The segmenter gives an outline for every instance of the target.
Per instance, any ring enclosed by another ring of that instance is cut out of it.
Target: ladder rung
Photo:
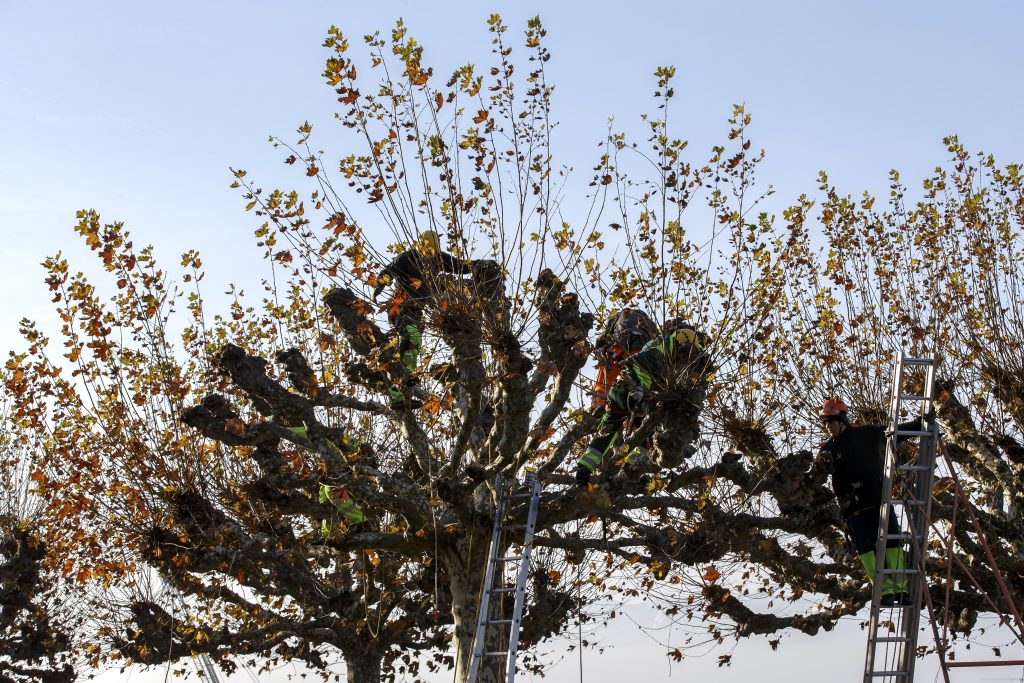
[[[904,430],[898,429],[893,433],[897,436],[928,436],[932,434],[932,432],[928,430]]]
[[[503,562],[510,561],[521,560],[523,556],[506,556],[498,557],[493,560],[496,562]]]
[[[485,652],[481,653],[481,656],[507,656],[508,652],[506,651],[493,651],[491,652]]]
[[[924,540],[920,535],[916,535],[905,533],[898,534],[888,534],[885,536],[886,540]]]
[[[912,499],[893,499],[889,502],[896,505],[911,506],[923,506],[925,502]]]
[[[906,568],[898,569],[892,569],[883,567],[881,571],[883,575],[909,575],[918,573],[917,569]]]
[[[902,465],[898,466],[898,471],[928,471],[932,469],[931,467],[924,465]]]
[[[908,636],[889,636],[885,637],[878,637],[874,639],[874,642],[879,643],[887,643],[906,642],[910,642],[912,639]]]
[[[876,677],[904,676],[910,675],[908,671],[877,671],[875,672],[871,672],[869,676]]]
[[[532,498],[534,494],[530,493],[520,493],[516,494],[511,494],[509,497],[512,499],[517,499]]]
[[[491,593],[510,593],[514,592],[519,589],[515,587],[505,587],[503,588],[491,589]]]
[[[514,623],[512,619],[497,619],[495,620],[489,620],[485,623],[488,625],[505,625]]]
[[[929,400],[931,397],[921,395],[911,394],[901,394],[899,398],[902,400],[916,400],[920,401]]]
[[[934,360],[930,358],[918,357],[906,357],[902,359],[902,365],[908,365],[923,366],[932,365],[934,362]]]
[[[504,530],[510,530],[523,529],[527,528],[527,524],[511,524],[513,525],[502,526],[501,529]]]

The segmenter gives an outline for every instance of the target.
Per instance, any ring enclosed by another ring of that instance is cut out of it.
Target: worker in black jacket
[[[463,261],[441,250],[437,233],[428,229],[421,233],[413,247],[399,254],[378,274],[373,296],[374,302],[388,285],[394,285],[392,298],[386,304],[389,321],[397,333],[398,341],[397,356],[402,367],[391,367],[388,372],[393,382],[389,390],[391,408],[395,410],[414,409],[420,407],[421,402],[413,397],[406,397],[404,389],[408,387],[422,347],[422,329],[424,306],[437,289],[434,279],[438,273],[466,273],[473,263],[469,261]]]
[[[821,448],[825,469],[831,473],[833,489],[846,522],[851,540],[866,571],[869,581],[873,581],[876,569],[875,551],[883,493],[883,467],[887,437],[885,428],[879,425],[851,426],[848,417],[847,406],[839,399],[827,399],[820,414],[823,424],[830,437]],[[889,606],[909,603],[908,585],[905,580],[888,578],[883,586],[882,606]],[[905,561],[904,550],[901,542],[896,539],[887,539],[884,564],[891,569],[903,569]],[[894,510],[889,506],[887,535],[893,536],[900,533]],[[921,431],[921,417],[913,421],[898,425],[900,430]],[[902,436],[899,441],[910,437]]]

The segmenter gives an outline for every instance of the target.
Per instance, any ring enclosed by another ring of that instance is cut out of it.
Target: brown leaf
[[[701,578],[706,581],[713,582],[717,581],[722,575],[712,564],[708,568]]]

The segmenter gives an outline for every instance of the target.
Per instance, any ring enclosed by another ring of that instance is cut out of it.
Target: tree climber
[[[402,252],[378,274],[373,296],[374,301],[389,284],[394,284],[394,291],[390,300],[385,304],[389,321],[398,335],[397,361],[390,362],[386,369],[392,380],[389,395],[391,408],[395,410],[414,409],[422,405],[421,401],[411,396],[407,397],[405,390],[415,385],[415,379],[410,376],[416,368],[422,345],[422,330],[424,307],[435,288],[434,277],[440,273],[461,273],[472,266],[472,261],[463,261],[441,250],[437,233],[431,230],[422,232],[412,248]]]
[[[321,482],[318,494],[318,504],[332,507],[336,516],[344,520],[347,526],[352,527],[366,523],[368,519],[365,514],[348,495],[348,491],[342,488],[336,491],[328,484]],[[334,458],[343,461],[349,460],[341,450],[328,440],[324,440],[328,451]],[[320,531],[322,537],[327,538],[336,524],[336,520],[323,519]],[[309,439],[308,431],[305,426],[287,428],[294,434],[304,439]],[[361,450],[358,441],[351,443],[346,435],[345,440],[355,451]]]
[[[876,569],[876,546],[883,491],[883,467],[886,445],[886,430],[880,425],[850,426],[847,407],[842,400],[829,399],[824,402],[820,415],[823,426],[831,437],[822,445],[821,460],[824,470],[832,476],[832,486],[847,526],[850,539],[865,569],[870,583],[874,580]],[[902,579],[896,580],[890,576],[882,586],[882,606],[909,605],[908,583]],[[887,539],[884,564],[891,569],[903,569],[905,562],[905,555],[902,543],[895,539]],[[894,508],[889,506],[887,536],[899,535],[900,531]],[[922,430],[922,417],[899,425],[898,430]],[[934,419],[934,409],[923,417],[928,422]],[[912,437],[901,436],[896,439],[902,441]]]
[[[607,402],[607,395],[621,371],[622,363],[628,358],[636,354],[657,335],[657,328],[648,315],[639,309],[625,308],[609,317],[595,343],[595,357],[597,361],[597,372],[592,392],[592,412],[602,413]]]
[[[603,415],[596,434],[577,463],[576,482],[579,487],[587,486],[595,469],[602,464],[603,459],[622,437],[623,432],[639,426],[648,411],[652,395],[657,383],[667,386],[679,370],[689,369],[691,354],[695,351],[703,357],[708,337],[688,325],[682,326],[647,343],[639,353],[625,359],[620,374],[608,392]],[[632,451],[627,457],[626,464],[633,464],[646,454],[649,447],[643,446]],[[684,458],[693,454],[692,449]]]

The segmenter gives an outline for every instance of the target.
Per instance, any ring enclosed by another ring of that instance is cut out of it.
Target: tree
[[[273,269],[261,309],[247,307],[239,294],[228,316],[206,323],[201,293],[176,291],[148,248],[136,253],[122,227],[83,211],[78,229],[117,280],[110,305],[59,256],[47,262],[73,378],[62,377],[35,326],[24,326],[31,351],[10,364],[25,377],[18,404],[28,424],[45,436],[39,491],[80,522],[97,558],[62,549],[98,579],[126,587],[128,616],[114,609],[104,632],[122,655],[151,664],[209,651],[230,668],[229,655],[296,658],[326,672],[332,647],[344,653],[351,681],[416,667],[410,654],[432,649],[430,665],[453,665],[458,680],[466,680],[497,477],[535,466],[545,483],[524,645],[564,631],[597,596],[653,594],[669,615],[716,640],[794,628],[812,634],[861,609],[870,593],[843,540],[842,521],[816,457],[816,408],[825,397],[843,394],[863,421],[882,420],[889,355],[897,347],[941,353],[944,390],[938,403],[955,465],[970,478],[975,505],[998,560],[1016,578],[1020,520],[1001,500],[1016,502],[1020,447],[1017,294],[1021,196],[1018,170],[981,159],[987,182],[954,140],[954,165],[925,182],[925,198],[909,210],[895,176],[890,211],[876,213],[871,196],[855,202],[822,180],[819,205],[805,195],[776,218],[765,209],[746,110],[735,107],[726,143],[698,163],[668,128],[674,69],[661,67],[645,141],[610,129],[590,182],[586,216],[575,224],[561,215],[570,172],[554,163],[543,27],[532,19],[525,34],[529,65],[522,94],[502,21],[489,20],[496,65],[481,76],[468,64],[441,85],[400,21],[388,38],[365,38],[378,84],[367,86],[339,29],[329,31],[325,79],[337,93],[349,146],[337,162],[311,145],[312,125],[302,124],[297,144],[274,140],[314,186],[309,192],[260,189],[239,169],[234,179],[261,223],[255,233]],[[679,357],[653,391],[648,414],[600,469],[595,487],[582,494],[565,474],[598,427],[583,398],[594,323],[623,306],[642,306],[663,326],[688,320],[712,338],[706,351]],[[406,248],[428,230],[443,234],[462,271],[425,274],[425,352],[410,364],[370,298],[387,257],[361,201],[391,233],[391,252]],[[994,578],[970,558],[953,569],[955,627],[969,632],[978,610],[1007,611],[969,587],[968,567],[985,588]],[[136,576],[150,566],[189,601],[184,620],[143,593]],[[421,410],[392,410],[381,398],[396,386],[425,400]],[[625,467],[626,454],[650,438],[653,468],[640,474]],[[180,352],[171,345],[171,310],[183,300],[190,313]],[[942,527],[952,515],[949,481],[939,479],[934,519]],[[933,589],[945,588],[944,555],[933,547],[928,566]],[[202,279],[198,254],[183,258],[188,286]],[[978,537],[961,529],[955,543],[977,559]],[[830,240],[827,252],[810,243],[816,221]],[[368,521],[349,525],[342,515],[356,505]],[[938,248],[954,238],[960,251]]]
[[[236,305],[230,321],[217,318],[207,328],[198,289],[188,294],[171,283],[148,249],[137,250],[121,224],[103,225],[97,214],[83,210],[77,230],[97,252],[105,269],[114,275],[117,292],[108,308],[82,273],[72,276],[60,254],[45,263],[64,326],[66,357],[74,368],[69,378],[46,355],[48,340],[26,321],[24,334],[33,347],[11,361],[21,421],[41,435],[41,454],[34,477],[57,526],[74,523],[76,531],[55,550],[77,579],[104,587],[91,607],[97,618],[94,664],[121,659],[148,664],[171,662],[202,653],[210,654],[228,671],[238,664],[228,657],[259,654],[264,666],[280,658],[300,660],[325,670],[324,646],[343,652],[351,681],[378,680],[381,663],[396,655],[393,646],[412,649],[434,645],[445,622],[430,606],[430,576],[423,567],[385,551],[324,553],[320,540],[321,521],[333,522],[332,506],[319,501],[321,473],[303,463],[296,451],[278,450],[273,442],[253,451],[203,443],[184,430],[179,420],[188,398],[225,384],[206,358],[208,347],[229,334],[262,349],[281,321],[261,320]],[[191,318],[183,332],[185,359],[170,344],[172,312],[184,298]],[[187,254],[185,283],[195,287],[204,278],[198,254]],[[305,324],[295,324],[288,332],[315,342]]]
[[[61,559],[52,552],[48,537],[42,532],[43,505],[31,492],[31,442],[25,433],[15,427],[10,396],[3,392],[0,408],[0,478],[5,483],[0,495],[0,644],[0,681],[18,681],[37,680],[59,683],[76,679],[73,633],[78,620],[74,615],[78,597],[60,569]]]

